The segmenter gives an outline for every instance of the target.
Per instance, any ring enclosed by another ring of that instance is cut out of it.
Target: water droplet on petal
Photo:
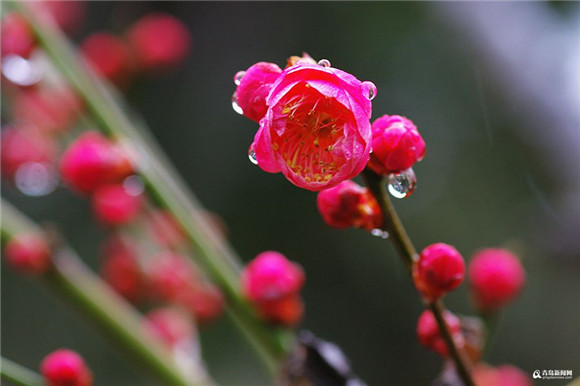
[[[363,93],[366,98],[370,100],[373,100],[377,94],[377,88],[373,82],[368,81],[364,81],[363,83],[362,81],[362,87]]]
[[[28,196],[33,196],[37,197],[46,195],[52,192],[57,186],[57,173],[53,165],[47,163],[31,162],[25,162],[17,170],[15,176],[15,185],[22,193]]]
[[[391,195],[396,198],[401,199],[408,197],[412,194],[416,187],[417,180],[414,172],[412,168],[407,169],[401,172],[388,175],[388,190]]]
[[[248,157],[251,162],[255,165],[258,165],[258,163],[255,152],[253,146],[249,149],[248,153]]]
[[[237,101],[237,97],[235,91],[234,94],[233,93],[231,101],[232,103],[232,107],[235,112],[241,115],[243,115],[243,109],[238,105]]]
[[[327,59],[322,59],[318,61],[318,65],[322,66],[326,68],[331,67],[331,64],[329,60]]]
[[[13,83],[20,86],[30,86],[39,82],[42,77],[41,67],[36,63],[31,60],[28,60],[17,55],[8,55],[2,59],[2,72],[5,77]]]
[[[244,76],[246,72],[247,71],[239,71],[235,74],[234,78],[234,82],[236,86],[239,86],[241,83],[242,79]]]
[[[387,239],[389,235],[388,232],[383,230],[379,228],[376,228],[371,230],[371,234],[376,237],[379,237],[383,239]]]

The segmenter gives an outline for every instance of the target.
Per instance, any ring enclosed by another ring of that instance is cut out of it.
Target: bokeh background
[[[265,249],[279,250],[303,266],[308,276],[304,293],[307,309],[302,327],[342,346],[356,373],[370,385],[428,385],[441,369],[441,359],[419,345],[415,337],[415,322],[423,309],[391,244],[359,230],[333,230],[324,225],[315,208],[316,195],[293,186],[280,175],[266,174],[248,161],[247,152],[257,125],[233,112],[230,101],[234,88],[233,75],[260,60],[284,64],[288,56],[307,52],[316,59],[327,58],[333,64],[377,85],[379,94],[373,102],[373,119],[383,114],[402,114],[415,121],[427,143],[427,156],[416,168],[419,189],[409,198],[395,203],[418,249],[438,240],[455,245],[467,259],[480,247],[505,246],[519,253],[528,274],[526,287],[519,299],[502,313],[495,341],[487,359],[492,364],[513,363],[530,374],[536,369],[570,369],[580,376],[580,6],[577,2],[549,3],[325,2],[89,2],[89,17],[76,41],[97,30],[119,31],[151,9],[169,12],[186,22],[194,37],[193,52],[179,71],[138,83],[126,94],[131,106],[142,115],[171,160],[207,208],[222,216],[228,227],[230,241],[246,262]],[[48,352],[63,346],[80,351],[94,371],[97,385],[147,385],[151,381],[69,308],[37,284],[2,269],[2,354],[33,369]],[[91,267],[98,268],[98,244],[105,234],[90,218],[87,202],[62,189],[42,198],[28,198],[3,183],[2,195],[36,220],[56,222]],[[203,353],[216,380],[224,385],[246,386],[268,385],[265,371],[226,318],[202,331]],[[445,299],[450,308],[461,315],[473,313],[465,285]],[[567,381],[551,381],[553,386]]]

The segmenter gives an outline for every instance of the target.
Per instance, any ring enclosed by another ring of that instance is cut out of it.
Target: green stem
[[[412,274],[413,264],[418,258],[418,254],[391,201],[387,191],[384,177],[367,168],[363,172],[363,178],[367,186],[379,204],[384,216],[384,230],[389,233],[389,237],[392,241],[400,255],[410,274]],[[447,325],[444,320],[443,315],[445,308],[442,302],[440,300],[432,302],[427,302],[427,306],[433,314],[437,322],[439,329],[446,344],[452,360],[459,375],[466,386],[474,386],[469,369],[469,362],[464,353],[455,344]]]
[[[191,377],[186,376],[182,370],[178,368],[170,352],[157,341],[143,333],[140,314],[97,276],[88,269],[71,249],[62,245],[53,248],[52,265],[49,271],[42,276],[42,281],[56,292],[69,301],[86,317],[109,336],[111,340],[137,360],[147,369],[166,384],[179,386],[194,385],[212,385],[206,374],[200,372]],[[15,209],[2,200],[2,231],[5,238],[12,238],[20,232],[38,232],[40,228],[32,223]],[[29,231],[23,228],[24,224],[31,224]],[[59,243],[58,239],[55,244]]]
[[[1,356],[0,361],[0,368],[1,378],[6,381],[16,385],[27,386],[39,386],[43,385],[43,378],[39,374],[5,358]]]
[[[74,50],[59,30],[39,19],[30,9],[26,1],[18,1],[13,4],[30,23],[40,43],[48,55],[84,100],[87,107],[93,114],[99,124],[99,128],[108,135],[118,137],[120,141],[125,142],[134,149],[137,156],[136,164],[149,192],[159,205],[168,209],[183,227],[190,241],[197,251],[196,255],[205,269],[222,289],[227,297],[231,313],[236,315],[236,324],[250,340],[269,369],[274,371],[278,368],[280,360],[287,354],[288,347],[282,344],[280,337],[284,332],[260,322],[254,315],[248,304],[241,296],[238,286],[240,267],[240,260],[228,244],[223,242],[213,226],[206,221],[198,201],[170,166],[162,152],[148,137],[147,130],[142,126],[129,119],[120,107],[120,103],[106,86],[79,61]]]

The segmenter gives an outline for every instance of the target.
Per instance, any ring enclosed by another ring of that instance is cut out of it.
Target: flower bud
[[[125,152],[117,145],[98,133],[92,131],[83,134],[74,142],[69,147],[64,154],[61,160],[60,169],[63,180],[73,189],[82,193],[91,193],[101,186],[110,183],[119,182],[133,172],[132,166]]]
[[[1,34],[0,32],[1,41],[0,45],[2,58],[8,55],[17,55],[26,58],[30,55],[36,45],[34,35],[32,30],[22,15],[13,12],[11,12],[4,15],[1,22]]]
[[[155,309],[149,312],[144,318],[143,325],[145,331],[158,339],[168,346],[173,347],[187,340],[192,339],[194,332],[194,327],[189,318],[186,314],[178,309],[169,307]]]
[[[73,351],[65,349],[59,349],[45,357],[41,364],[41,372],[46,382],[47,386],[90,386],[92,383],[92,375],[81,356]]]
[[[347,180],[334,187],[319,192],[317,198],[317,207],[326,224],[334,228],[341,229],[352,227],[359,227],[368,230],[370,230],[382,227],[384,221],[382,213],[378,204],[368,189],[362,187],[350,180]]]
[[[10,239],[5,246],[4,257],[7,264],[16,271],[26,274],[35,275],[40,275],[47,271],[51,262],[51,256],[50,249],[47,242],[44,237],[35,233],[21,233]]]
[[[142,70],[148,72],[155,72],[173,68],[181,63],[189,53],[192,42],[192,37],[186,25],[176,18],[170,15],[161,13],[151,13],[138,20],[129,30],[127,38],[132,48],[137,66]]]
[[[304,304],[299,294],[291,294],[280,298],[274,299],[256,303],[256,307],[258,314],[268,322],[285,326],[292,327],[299,323],[303,316],[304,312]]]
[[[372,123],[372,151],[368,166],[377,173],[384,175],[399,172],[408,169],[424,157],[426,149],[424,141],[412,121],[404,117],[396,115],[391,116],[387,115],[383,115]]]
[[[104,185],[96,190],[92,198],[92,205],[93,211],[97,219],[105,225],[116,226],[126,224],[136,218],[142,206],[142,196],[130,194],[123,185],[116,184],[114,185]]]
[[[249,264],[244,269],[241,276],[241,283],[242,291],[245,297],[254,302],[260,302],[282,298],[288,295],[299,292],[304,283],[304,272],[300,266],[287,260],[285,256],[280,253],[273,251],[267,251],[260,254]]]
[[[447,244],[441,243],[437,243],[427,246],[421,253],[418,260],[413,264],[413,278],[416,288],[420,291],[423,296],[432,301],[455,289],[463,282],[465,274],[465,264],[463,258],[455,248]]]
[[[212,284],[199,281],[188,286],[188,290],[182,292],[176,302],[181,305],[186,309],[189,310],[194,317],[199,325],[207,324],[217,319],[223,314],[224,306],[224,300],[223,295],[219,289]]]
[[[6,178],[13,178],[19,168],[26,163],[43,163],[52,164],[56,156],[56,147],[54,141],[50,138],[43,135],[38,131],[28,126],[10,126],[2,130],[0,143],[1,149],[1,164],[2,176]]]
[[[471,292],[476,305],[483,313],[493,313],[514,299],[525,283],[525,272],[519,260],[515,255],[508,251],[503,249],[484,249],[475,254],[469,264],[468,272],[470,283]]]
[[[447,346],[441,334],[436,320],[433,314],[430,310],[425,310],[418,319],[417,330],[418,341],[424,346],[436,352],[443,357],[449,356]],[[463,346],[464,340],[461,330],[461,323],[459,318],[446,309],[443,314],[443,318],[447,326],[455,345],[459,348]]]
[[[13,105],[13,115],[17,119],[30,124],[44,133],[51,134],[58,134],[67,131],[76,121],[83,107],[82,102],[73,90],[68,88],[46,88],[42,89],[32,89],[26,90],[18,94],[14,100]]]
[[[136,303],[143,298],[145,290],[145,280],[135,252],[128,243],[116,237],[108,239],[102,251],[102,260],[101,273],[106,282],[118,293],[132,303]]]
[[[104,32],[99,32],[88,36],[83,42],[80,49],[84,57],[98,74],[115,84],[121,87],[126,86],[130,77],[131,67],[131,56],[129,47],[122,39],[110,33]]]
[[[235,93],[236,98],[236,102],[243,112],[244,116],[257,122],[266,114],[267,109],[266,98],[273,84],[280,75],[282,71],[279,66],[273,63],[265,62],[260,62],[251,66],[244,72],[238,72],[234,80],[238,86]]]
[[[194,269],[193,265],[182,256],[172,252],[163,252],[156,256],[148,268],[148,279],[151,292],[151,296],[160,301],[176,301],[183,297],[183,293],[191,290],[191,284],[200,281],[199,273]]]

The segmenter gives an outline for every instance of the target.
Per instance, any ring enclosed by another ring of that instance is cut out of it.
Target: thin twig
[[[384,230],[388,232],[389,236],[406,266],[410,274],[412,274],[413,264],[418,258],[418,254],[399,217],[389,197],[385,183],[385,178],[367,168],[363,172],[363,177],[367,186],[379,204],[384,216]],[[439,300],[434,302],[427,302],[427,306],[433,314],[437,322],[440,331],[449,351],[452,360],[459,375],[466,386],[475,386],[470,374],[468,361],[463,352],[455,345],[447,325],[444,320],[443,315],[445,308],[442,302]]]
[[[39,374],[5,358],[1,356],[0,361],[0,368],[1,378],[6,381],[16,385],[25,386],[39,386],[43,385],[43,378]]]

